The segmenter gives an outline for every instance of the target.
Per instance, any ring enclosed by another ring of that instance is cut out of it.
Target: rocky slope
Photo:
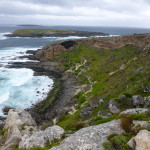
[[[42,74],[46,74],[53,77],[55,81],[55,87],[46,100],[38,104],[33,108],[28,111],[35,120],[38,125],[32,134],[28,133],[24,136],[24,132],[20,131],[20,127],[17,127],[21,136],[17,144],[21,148],[32,148],[33,150],[38,149],[37,146],[47,150],[51,148],[53,150],[77,150],[85,150],[89,149],[96,150],[107,150],[114,149],[118,150],[133,149],[142,150],[140,146],[141,145],[147,150],[149,149],[149,125],[150,117],[149,113],[150,99],[150,80],[149,76],[150,72],[150,42],[150,34],[143,34],[139,35],[131,35],[119,37],[111,37],[91,38],[75,40],[60,41],[46,46],[42,49],[37,51],[33,56],[41,62],[37,63],[14,63],[11,67],[29,67],[33,69],[38,73]],[[51,138],[52,135],[56,135],[55,130],[59,135],[59,139]],[[3,147],[8,145],[5,138],[2,142]],[[142,135],[143,141],[138,139]],[[55,131],[51,133],[54,128]]]

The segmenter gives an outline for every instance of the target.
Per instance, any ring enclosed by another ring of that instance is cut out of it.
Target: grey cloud
[[[95,25],[95,24],[104,25],[104,23],[112,24],[121,25],[119,24],[125,25],[125,22],[132,26],[136,26],[142,24],[142,25],[145,23],[140,23],[143,22],[150,22],[150,21],[148,21],[150,16],[150,1],[148,0],[119,0],[121,1],[115,0],[0,0],[0,20],[4,22],[9,22],[8,20],[16,22],[28,22],[28,20],[32,20],[32,22],[39,22],[41,19],[43,23],[48,19],[55,24],[63,23],[64,24],[86,24],[86,25],[90,24]],[[150,23],[145,24],[146,27],[146,25],[150,25]],[[61,22],[64,20],[65,23]]]

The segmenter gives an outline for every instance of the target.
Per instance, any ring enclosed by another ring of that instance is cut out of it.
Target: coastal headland
[[[144,141],[144,147],[149,146],[145,136],[150,135],[149,130],[149,122],[150,118],[149,114],[150,98],[150,60],[150,34],[136,34],[131,35],[112,37],[93,37],[75,40],[64,40],[49,44],[36,51],[28,51],[26,52],[34,55],[26,57],[38,60],[40,62],[15,62],[8,66],[16,69],[24,67],[33,69],[35,71],[35,75],[38,74],[51,76],[55,81],[53,90],[49,94],[47,98],[26,111],[18,110],[11,110],[9,111],[7,120],[3,130],[2,141],[2,148],[6,146],[10,142],[12,137],[17,140],[10,146],[14,144],[16,147],[35,150],[37,147],[46,150],[64,150],[81,149],[85,150],[89,149],[96,150],[100,150],[118,149],[133,149],[141,144],[140,143],[132,144],[138,139],[134,136],[143,136],[142,140]],[[13,125],[9,122],[13,114],[17,115],[16,120],[21,120],[22,124],[13,124],[14,130],[10,127]],[[16,134],[19,138],[11,135],[16,128],[18,132]],[[26,118],[26,122],[22,120],[20,116],[24,116]],[[52,138],[45,133],[56,136]],[[32,134],[29,132],[32,126]],[[64,34],[71,34],[72,30],[70,33],[61,33]],[[36,121],[34,122],[31,118],[32,118]],[[48,142],[44,141],[46,138]],[[41,145],[38,144],[40,140]]]

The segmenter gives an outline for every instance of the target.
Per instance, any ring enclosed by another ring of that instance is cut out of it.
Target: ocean
[[[11,37],[9,38],[4,36],[4,34],[12,33],[13,31],[17,29],[28,28],[40,28],[64,29],[73,30],[86,31],[99,32],[103,32],[107,33],[111,35],[124,35],[138,33],[150,33],[150,29],[136,28],[132,28],[110,27],[90,27],[68,26],[33,26],[29,27],[27,26],[5,25],[0,25],[0,116],[4,115],[2,109],[7,106],[8,107],[19,108],[24,109],[29,108],[36,103],[46,98],[48,93],[53,87],[53,80],[46,76],[34,76],[34,71],[30,69],[25,68],[17,69],[13,69],[7,68],[7,66],[9,62],[25,61],[29,61],[31,60],[23,59],[19,59],[19,55],[20,56],[26,55],[26,51],[29,50],[36,50],[43,47],[44,46],[49,43],[51,43],[58,40],[65,39],[69,39],[82,38],[80,37],[43,37],[43,38]]]

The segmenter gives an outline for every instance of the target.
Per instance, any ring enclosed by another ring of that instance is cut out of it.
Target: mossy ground
[[[122,95],[126,95],[126,97],[132,96],[137,94],[143,96],[149,96],[150,94],[142,92],[142,84],[150,85],[150,75],[149,77],[150,71],[150,50],[143,51],[142,49],[134,45],[127,45],[120,48],[111,50],[95,48],[91,46],[85,44],[76,45],[72,50],[66,51],[56,56],[49,61],[60,61],[62,62],[59,67],[65,70],[70,70],[76,75],[78,82],[85,85],[89,85],[93,83],[90,91],[85,94],[85,92],[82,92],[75,96],[75,97],[79,102],[78,106],[76,106],[77,112],[73,115],[67,115],[62,119],[60,120],[59,125],[66,129],[73,130],[75,129],[73,125],[72,128],[67,127],[72,124],[77,124],[82,121],[85,121],[85,118],[84,119],[79,116],[83,104],[88,103],[86,104],[93,103],[97,103],[100,98],[104,98],[106,104],[112,98],[117,98]],[[90,116],[86,118],[86,120],[96,117],[99,111],[109,112],[106,106],[100,106],[95,108]],[[116,117],[110,117],[110,119],[105,119],[99,118],[94,120],[94,124],[106,122],[111,120],[111,118],[113,119]],[[123,105],[122,107],[128,107]],[[78,68],[77,66],[78,63]]]

